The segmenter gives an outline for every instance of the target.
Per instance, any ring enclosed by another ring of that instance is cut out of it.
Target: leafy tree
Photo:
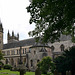
[[[0,52],[0,60],[3,59],[3,55],[1,49]]]
[[[75,15],[75,0],[31,0],[30,4],[27,8],[27,11],[30,12],[31,17],[30,18],[30,24],[35,23],[36,25],[35,24],[35,29],[32,31],[28,33],[32,36],[36,36],[35,37],[39,38],[41,34],[41,40],[42,38],[43,42],[49,42],[47,41],[55,42],[53,41],[59,39],[61,33],[65,33],[66,35],[71,34],[72,38],[73,36],[74,31]]]
[[[3,64],[1,60],[3,59],[3,55],[1,49],[0,51],[0,69],[1,71],[1,67],[3,66]]]
[[[48,70],[50,69],[52,73],[54,71],[55,67],[55,66],[50,57],[48,56],[46,57],[44,57],[37,65],[39,69],[40,67],[40,69],[43,74],[47,74]]]
[[[74,75],[75,73],[75,46],[72,47],[68,50],[64,51],[63,55],[59,56],[56,58],[55,58],[54,62],[55,60],[56,66],[56,67],[58,71],[63,73],[63,75],[65,75],[66,71],[72,71],[72,75]]]

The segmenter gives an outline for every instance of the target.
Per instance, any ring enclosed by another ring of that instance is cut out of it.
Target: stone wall
[[[42,60],[43,57],[46,56],[50,56],[51,58],[51,53],[52,55],[51,50],[51,49],[47,47],[45,47],[45,50],[47,51],[42,50],[43,47],[35,47],[31,48],[30,53],[28,53],[28,63],[27,61],[29,70],[34,71],[35,71],[35,70],[37,67],[37,63]]]

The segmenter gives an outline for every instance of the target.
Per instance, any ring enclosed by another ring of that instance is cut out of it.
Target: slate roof
[[[32,39],[28,39],[16,42],[4,44],[3,47],[3,49],[16,48],[16,47],[25,46],[34,45],[31,47],[36,47],[36,43],[34,38],[30,38]],[[61,41],[71,40],[71,36],[61,35],[60,40]],[[40,45],[41,46],[45,46],[41,44],[37,45],[39,46]],[[47,47],[48,47],[48,46],[47,45]]]
[[[62,35],[61,33],[60,40],[61,41],[71,40],[71,36],[69,35]]]
[[[25,46],[34,45],[35,43],[35,39],[33,38],[29,39],[28,39],[16,42],[4,44],[3,47],[3,49],[16,48],[16,47]]]

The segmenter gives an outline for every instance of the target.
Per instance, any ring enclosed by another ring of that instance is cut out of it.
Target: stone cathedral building
[[[20,48],[21,46],[22,61],[25,66],[28,66],[26,67],[30,70],[35,70],[36,69],[36,65],[44,56],[48,56],[52,57],[52,59],[61,54],[62,54],[63,51],[68,48],[74,45],[75,44],[71,42],[71,37],[70,36],[62,35],[61,35],[60,39],[61,41],[60,42],[56,41],[55,43],[51,43],[49,42],[48,44],[44,45],[40,43],[36,43],[35,39],[34,38],[23,40],[19,40],[19,35],[18,33],[15,37],[14,32],[12,32],[12,36],[8,30],[7,37],[7,42],[8,40],[7,44],[3,44],[3,29],[1,21],[0,24],[0,48],[2,51],[4,55],[4,58],[6,59],[2,60],[4,64],[11,64],[12,66],[16,66],[17,67],[19,63],[20,59]]]

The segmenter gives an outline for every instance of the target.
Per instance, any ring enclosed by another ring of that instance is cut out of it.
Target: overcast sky
[[[30,25],[29,22],[30,14],[28,13],[27,12],[26,8],[29,4],[29,0],[0,0],[0,18],[3,25],[4,31],[4,35],[3,39],[4,41],[2,42],[7,43],[7,35],[8,29],[11,34],[13,30],[16,36],[17,32],[18,34],[19,32],[20,40],[28,39],[29,37],[28,32],[34,29],[34,25]]]

